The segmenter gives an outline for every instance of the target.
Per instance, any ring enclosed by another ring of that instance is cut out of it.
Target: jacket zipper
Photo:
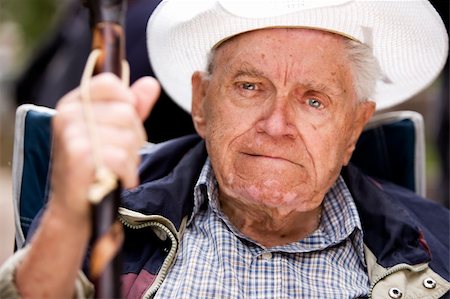
[[[154,227],[164,231],[171,241],[171,248],[161,267],[156,279],[150,287],[143,295],[142,298],[148,299],[152,298],[160,287],[175,257],[177,251],[177,247],[178,242],[176,237],[170,229],[164,225],[156,221],[149,221],[136,224],[129,223],[122,215],[119,215],[119,220],[128,228],[137,230],[148,227]]]
[[[409,265],[405,264],[399,264],[389,269],[381,275],[376,278],[372,283],[369,289],[369,294],[368,299],[372,299],[372,293],[374,288],[377,283],[388,276],[394,274],[392,273],[398,272],[404,270],[410,270],[413,268]],[[416,269],[416,271],[419,271],[424,269],[428,266],[426,265],[422,266],[424,267],[420,267],[420,269]]]

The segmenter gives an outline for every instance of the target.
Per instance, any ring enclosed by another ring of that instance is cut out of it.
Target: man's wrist
[[[49,204],[45,215],[44,216],[43,222],[52,227],[52,232],[53,230],[57,231],[61,230],[65,232],[73,232],[77,235],[84,235],[89,238],[91,231],[92,225],[92,221],[90,213],[83,214],[71,211],[63,204],[55,200],[51,200]]]

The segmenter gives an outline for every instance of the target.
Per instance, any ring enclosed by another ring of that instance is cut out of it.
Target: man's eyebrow
[[[333,83],[329,82],[320,82],[312,80],[310,81],[306,81],[300,82],[301,85],[306,88],[312,90],[322,92],[333,95],[340,95],[345,92],[344,91],[341,87]]]
[[[302,80],[297,83],[307,89],[332,95],[340,95],[346,92],[344,90],[341,85],[334,82],[329,81],[307,80]],[[264,71],[257,69],[248,63],[244,62],[244,63],[237,65],[232,65],[227,67],[226,71],[230,73],[233,78],[237,78],[241,76],[255,77],[266,77]]]
[[[234,67],[232,65],[228,70],[232,75],[235,78],[242,76],[259,77],[263,77],[265,76],[264,72],[255,68],[247,63],[244,63]]]

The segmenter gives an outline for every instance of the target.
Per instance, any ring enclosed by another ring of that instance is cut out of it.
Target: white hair
[[[355,91],[357,98],[361,101],[369,100],[372,95],[374,94],[377,80],[381,77],[381,69],[377,60],[373,53],[372,49],[367,45],[351,39],[345,38],[345,50],[347,54],[347,58],[350,62],[350,68],[352,73]]]

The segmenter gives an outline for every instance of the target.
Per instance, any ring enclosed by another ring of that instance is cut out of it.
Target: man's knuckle
[[[120,82],[120,81],[117,76],[111,73],[107,72],[103,73],[102,73],[96,76],[94,79],[99,86],[110,86],[115,85]]]

